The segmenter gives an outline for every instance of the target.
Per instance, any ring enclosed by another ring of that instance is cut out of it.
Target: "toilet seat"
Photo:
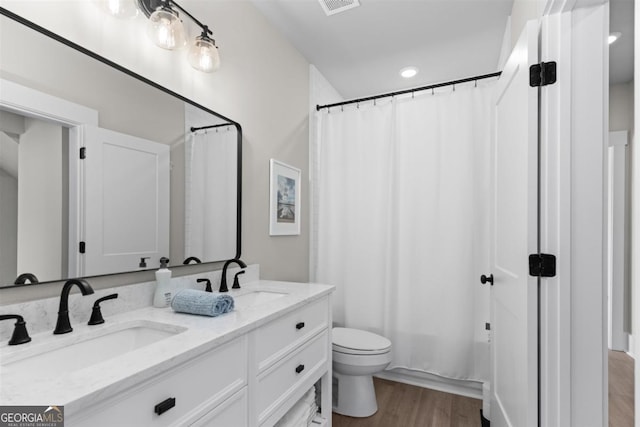
[[[384,354],[390,352],[391,346],[391,342],[386,338],[376,334],[366,331],[348,328],[334,327],[332,333],[333,351],[346,354],[359,355],[375,355]]]

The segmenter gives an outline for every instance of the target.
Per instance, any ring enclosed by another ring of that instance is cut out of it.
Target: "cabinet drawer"
[[[256,359],[258,363],[258,372],[260,373],[290,352],[304,341],[328,326],[329,307],[327,298],[323,298],[271,322],[256,331]]]
[[[107,400],[97,407],[93,407],[88,414],[79,414],[68,421],[69,426],[111,427],[115,425],[143,427],[144,426],[184,426],[201,417],[215,406],[247,384],[247,352],[246,337],[242,337],[207,353],[203,354],[168,372],[147,381],[115,398]],[[156,414],[155,407],[162,402],[170,408],[160,415]],[[167,399],[176,399],[173,405]]]
[[[258,377],[257,396],[257,409],[260,423],[288,397],[289,393],[322,365],[327,362],[328,352],[328,332],[325,331],[294,353],[281,363]]]
[[[191,425],[194,427],[244,427],[248,426],[248,418],[247,389],[246,387],[232,396],[206,415]]]

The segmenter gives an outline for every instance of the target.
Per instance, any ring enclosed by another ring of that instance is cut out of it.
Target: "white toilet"
[[[378,408],[373,383],[372,375],[382,371],[391,363],[391,342],[385,337],[366,331],[348,328],[334,327],[332,339],[333,343],[333,411],[339,414],[355,417],[367,417],[376,413]]]

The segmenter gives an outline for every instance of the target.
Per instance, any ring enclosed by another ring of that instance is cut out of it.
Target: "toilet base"
[[[372,375],[357,375],[359,376],[344,375],[333,371],[334,381],[337,381],[337,389],[335,389],[336,396],[334,396],[334,401],[333,412],[343,415],[354,417],[368,417],[376,413],[378,409]]]

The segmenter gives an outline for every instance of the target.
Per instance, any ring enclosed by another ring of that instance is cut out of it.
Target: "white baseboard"
[[[461,380],[451,379],[433,374],[416,371],[400,368],[395,368],[375,375],[376,377],[384,379],[431,389],[478,399],[482,400],[483,396],[482,389],[482,382],[476,381]]]

